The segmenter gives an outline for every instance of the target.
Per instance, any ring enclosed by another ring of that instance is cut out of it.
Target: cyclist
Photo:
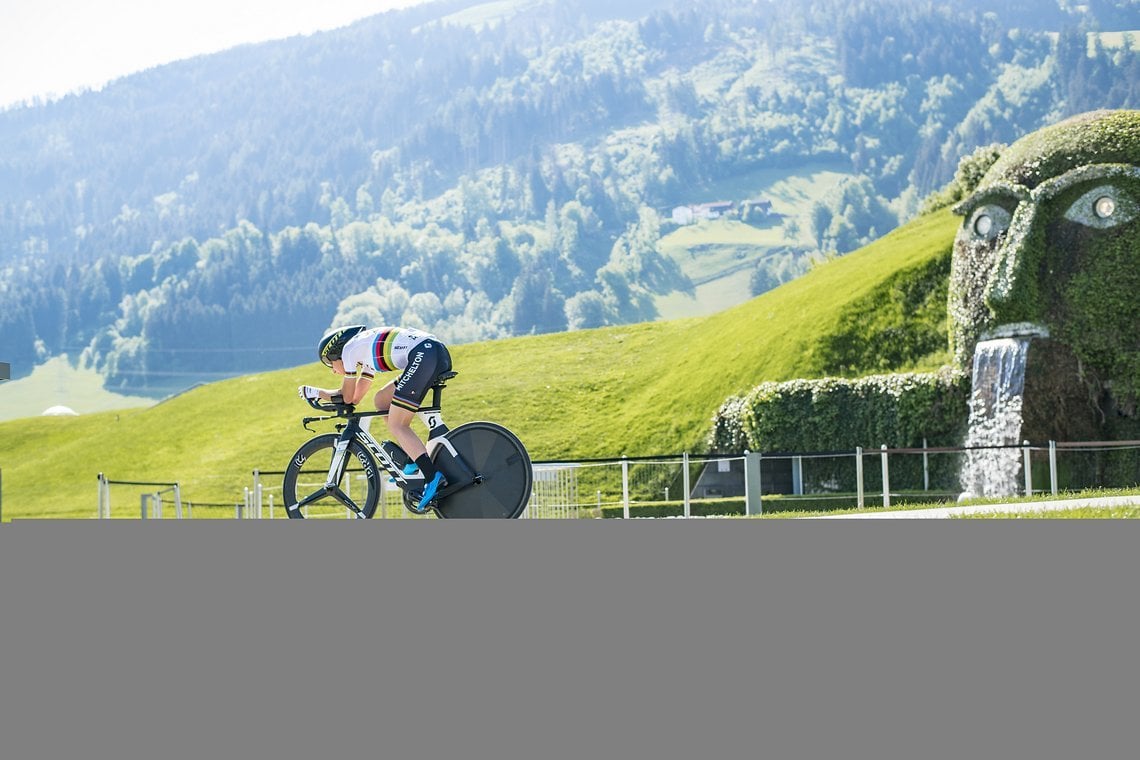
[[[356,405],[364,401],[377,373],[400,370],[401,374],[378,390],[372,398],[376,409],[387,412],[387,425],[395,441],[418,467],[424,478],[424,487],[419,497],[418,510],[426,511],[428,504],[439,490],[447,485],[444,475],[437,470],[427,454],[426,446],[411,428],[411,424],[428,391],[439,376],[452,368],[450,355],[445,345],[432,334],[412,328],[385,326],[368,329],[364,324],[330,328],[318,343],[319,360],[343,378],[339,391],[304,385],[298,388],[299,395],[306,400],[332,401],[334,396],[340,396],[344,403]],[[414,470],[409,463],[406,469],[410,475]]]

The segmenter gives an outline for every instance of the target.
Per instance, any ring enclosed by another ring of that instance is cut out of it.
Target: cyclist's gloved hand
[[[320,400],[320,389],[312,386],[303,385],[298,387],[298,394],[303,399],[311,402]]]

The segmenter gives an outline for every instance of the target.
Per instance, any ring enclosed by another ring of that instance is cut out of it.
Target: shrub
[[[948,368],[932,373],[913,373],[869,376],[857,379],[830,378],[761,384],[745,396],[729,398],[718,411],[708,445],[713,452],[726,453],[743,450],[800,453],[879,448],[883,443],[891,447],[921,447],[925,439],[929,446],[958,446],[963,439],[968,419],[969,376]],[[854,490],[855,469],[846,462],[821,460],[822,464],[812,468],[813,489]],[[949,486],[956,481],[957,461],[947,458],[933,460],[932,482]],[[921,459],[908,457],[891,464],[907,482],[921,481]],[[874,467],[865,472],[867,487],[873,487],[879,477]]]

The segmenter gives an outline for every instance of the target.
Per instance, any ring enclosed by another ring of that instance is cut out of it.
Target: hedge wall
[[[867,376],[859,379],[831,378],[760,384],[745,396],[729,398],[717,413],[708,445],[716,453],[740,452],[745,449],[763,452],[802,453],[878,448],[921,447],[925,438],[929,446],[959,446],[964,439],[969,411],[970,378],[964,373],[948,368],[938,372]],[[822,459],[812,463],[812,487],[844,491],[854,489],[854,468],[847,461]],[[958,460],[952,456],[932,459],[932,483],[933,487],[956,487]],[[892,473],[898,473],[899,483],[922,482],[922,457],[898,457],[892,463]],[[872,489],[879,480],[878,468],[865,468],[865,485]]]

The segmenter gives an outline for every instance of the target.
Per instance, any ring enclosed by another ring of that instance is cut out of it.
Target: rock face
[[[969,370],[977,343],[1004,331],[1037,333],[1030,347],[1025,386],[1023,437],[1038,441],[1140,438],[1140,297],[1140,111],[1125,110],[1086,113],[1028,135],[1007,148],[985,174],[974,193],[954,208],[963,220],[955,241],[948,302],[953,353],[958,367]]]

